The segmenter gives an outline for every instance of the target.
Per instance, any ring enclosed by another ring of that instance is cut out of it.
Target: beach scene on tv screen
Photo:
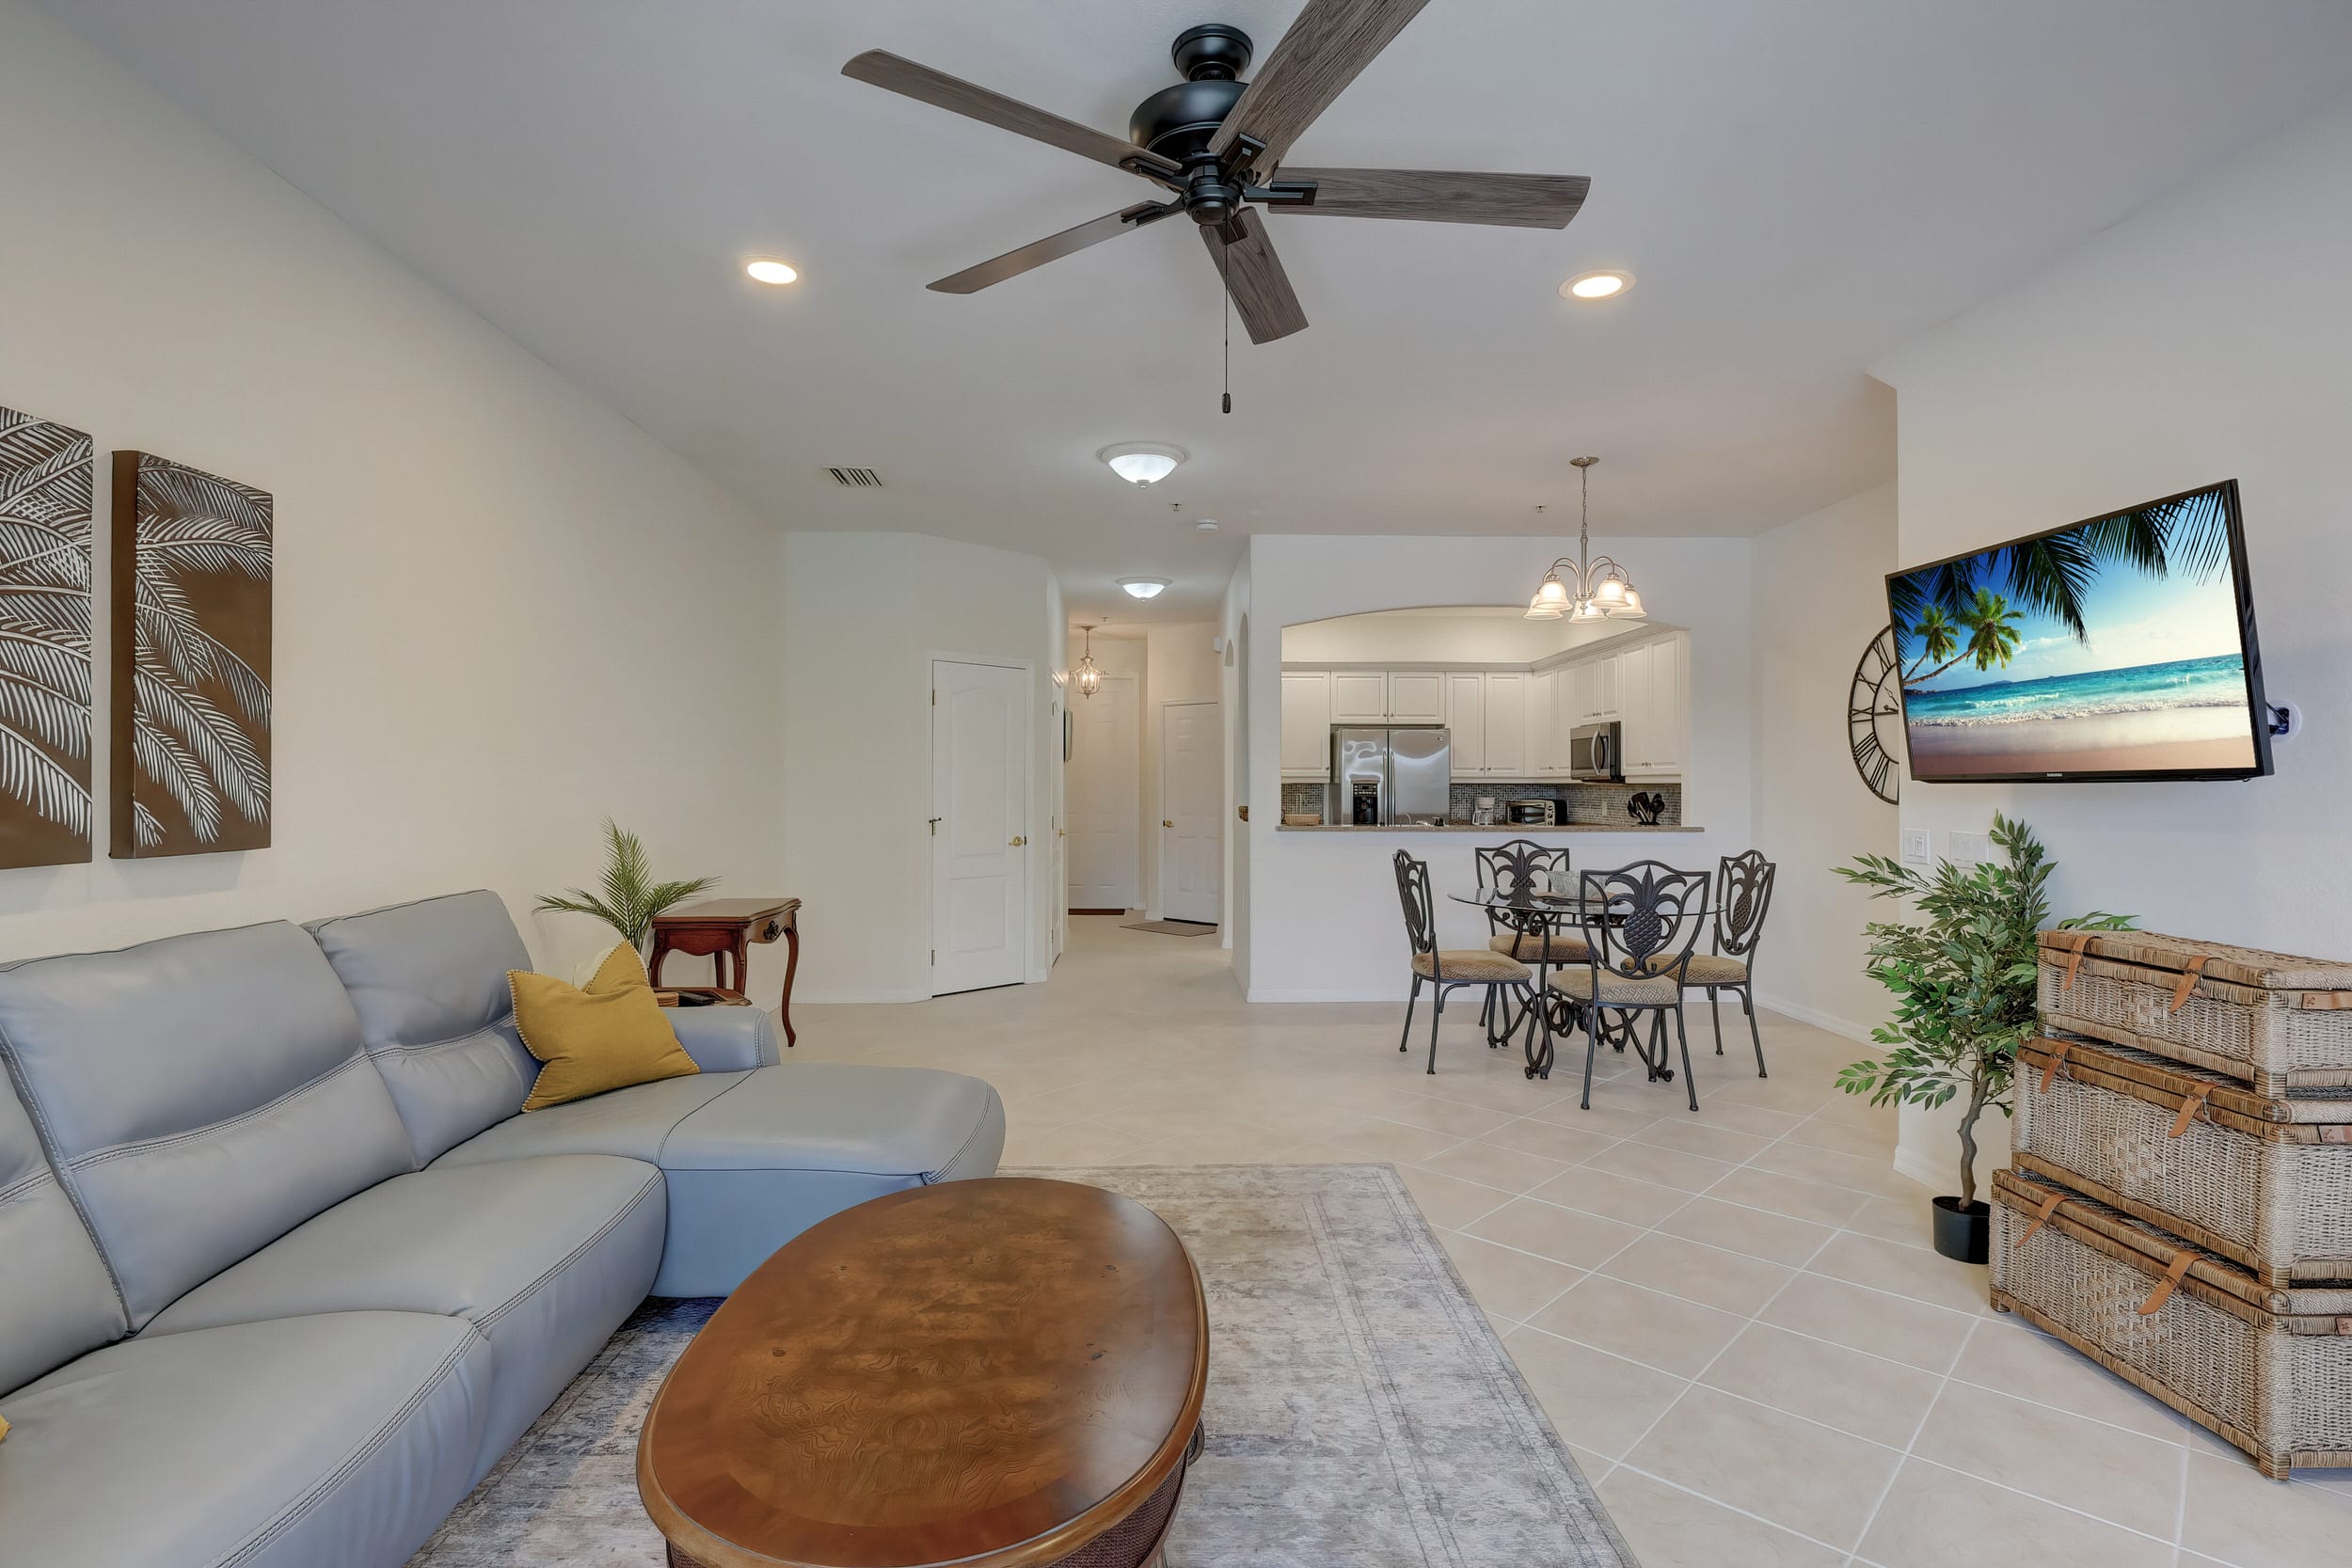
[[[1890,578],[1889,598],[1902,673],[1907,737],[1915,776],[1931,779],[2030,774],[2251,769],[2256,761],[2224,494],[2215,489],[2086,523]]]

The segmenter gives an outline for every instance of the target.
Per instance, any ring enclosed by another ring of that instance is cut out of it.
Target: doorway
[[[1073,708],[1073,743],[1067,781],[1069,865],[1068,906],[1075,912],[1122,913],[1141,906],[1139,841],[1140,728],[1138,679],[1133,673],[1105,673],[1095,694],[1078,699]]]
[[[1028,810],[1029,674],[1024,667],[945,659],[932,660],[930,868],[932,894],[930,993],[936,995],[1025,982],[1029,944]]]
[[[1220,705],[1217,702],[1166,703],[1161,708],[1161,838],[1159,884],[1163,917],[1215,925],[1220,922],[1223,869],[1222,838],[1224,784]]]

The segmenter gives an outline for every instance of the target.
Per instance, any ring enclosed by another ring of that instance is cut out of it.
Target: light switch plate
[[[1902,829],[1901,837],[1901,859],[1905,864],[1923,867],[1930,864],[1931,858],[1931,835],[1930,829]]]
[[[1980,863],[1992,858],[1989,833],[1954,832],[1948,835],[1949,858],[1958,863],[1967,864]]]

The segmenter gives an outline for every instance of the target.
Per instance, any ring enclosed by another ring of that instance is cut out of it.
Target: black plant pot
[[[1933,1242],[1936,1252],[1953,1259],[1979,1264],[1987,1263],[1989,1256],[1991,1206],[1979,1200],[1963,1206],[1956,1196],[1943,1196],[1932,1197]]]

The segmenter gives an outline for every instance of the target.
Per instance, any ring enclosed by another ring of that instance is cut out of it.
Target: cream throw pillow
[[[699,1072],[699,1068],[681,1046],[660,1006],[636,951],[624,942],[608,954],[585,987],[576,988],[555,977],[526,971],[509,971],[509,980],[517,1030],[526,1048],[543,1064],[522,1111],[529,1112],[639,1084]]]

